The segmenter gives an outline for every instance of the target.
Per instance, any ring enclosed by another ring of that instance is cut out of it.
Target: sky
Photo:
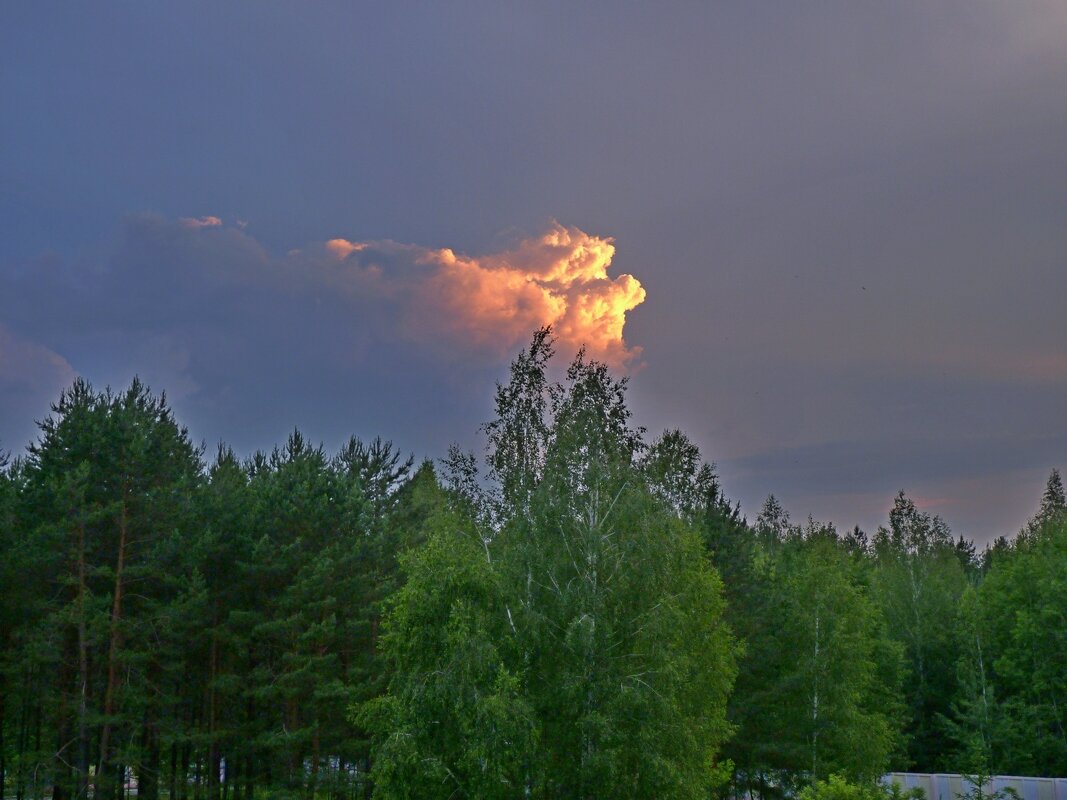
[[[479,3],[7,3],[0,6],[0,448],[19,454],[63,388],[78,376],[118,388],[137,374],[167,397],[193,437],[211,449],[222,439],[244,454],[279,443],[295,426],[331,450],[351,435],[389,438],[418,457],[442,457],[451,441],[479,450],[478,425],[491,417],[493,385],[537,326],[553,324],[562,358],[581,346],[628,378],[634,419],[651,433],[681,427],[717,466],[725,491],[751,520],[772,492],[792,514],[875,531],[899,489],[978,543],[1017,531],[1034,512],[1051,468],[1067,469],[1067,5],[1060,0],[896,0],[892,2],[496,2]]]

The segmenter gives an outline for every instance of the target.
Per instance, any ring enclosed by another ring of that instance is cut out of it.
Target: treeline
[[[242,461],[224,446],[208,462],[164,402],[136,381],[124,392],[96,391],[80,380],[64,392],[25,454],[0,469],[0,797],[116,800],[133,780],[146,800],[247,800],[265,796],[425,798],[694,798],[750,792],[767,798],[835,774],[863,782],[891,770],[1067,775],[1067,503],[1056,471],[1025,530],[980,552],[900,493],[885,525],[871,536],[808,520],[796,526],[772,496],[751,525],[725,496],[713,468],[678,430],[651,440],[630,422],[624,382],[580,353],[559,384],[548,379],[552,335],[543,329],[512,365],[509,381],[496,389],[496,417],[485,426],[486,458],[454,450],[438,464],[416,465],[387,442],[352,440],[331,456],[295,431],[283,446]]]

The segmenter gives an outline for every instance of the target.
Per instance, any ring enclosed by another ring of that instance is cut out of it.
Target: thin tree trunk
[[[194,800],[202,800],[203,796],[203,779],[204,761],[202,753],[198,753],[195,763]]]
[[[41,739],[42,729],[41,720],[43,712],[42,709],[42,692],[36,690],[36,703],[34,715],[34,743],[35,761],[39,761],[41,750]],[[43,791],[39,790],[39,786],[38,782],[40,778],[39,770],[35,769],[33,776],[33,793],[35,798],[39,798],[43,796]]]
[[[115,579],[110,629],[107,675],[103,712],[104,718],[101,735],[100,750],[101,774],[106,772],[110,762],[110,752],[111,716],[115,709],[115,693],[117,684],[118,670],[117,660],[122,641],[120,626],[122,613],[123,583],[128,531],[127,508],[127,490],[124,488],[119,519],[119,542],[116,562]]]
[[[320,736],[317,723],[312,736],[311,773],[308,786],[307,795],[310,800],[314,797],[317,784],[319,768],[320,748]]]
[[[142,729],[142,750],[145,756],[138,771],[138,797],[142,800],[158,800],[159,787],[160,751],[158,728],[152,716],[154,710],[150,707],[146,712]]]
[[[813,661],[813,685],[812,708],[812,776],[813,780],[818,777],[817,764],[817,754],[819,726],[819,663],[820,641],[820,608],[816,604],[815,629]]]
[[[210,742],[208,760],[208,794],[209,800],[219,800],[219,781],[220,757],[218,741],[216,712],[217,708],[217,700],[216,685],[218,670],[218,638],[213,624],[210,652],[210,677],[208,689],[208,722],[210,737]]]
[[[991,713],[989,701],[985,666],[981,640],[981,636],[977,632],[975,638],[977,650],[980,681],[982,705],[982,722],[981,739],[984,751],[983,756],[987,763],[991,763],[992,752],[991,739]]]
[[[170,763],[169,792],[169,800],[176,800],[176,783],[178,755],[178,750],[176,741],[172,740],[170,748]]]
[[[89,689],[88,642],[85,604],[86,584],[85,530],[84,524],[78,523],[78,591],[77,608],[79,691],[78,726],[78,747],[75,795],[76,800],[85,800],[88,796],[89,765],[88,696]]]
[[[23,701],[20,708],[19,725],[17,740],[18,768],[16,775],[16,800],[23,800],[25,767],[24,767],[27,730],[26,718],[27,714],[28,698],[28,692],[24,694]],[[24,681],[24,689],[29,687],[26,687],[26,681]],[[57,786],[59,782],[57,779]]]
[[[59,698],[55,715],[56,750],[53,760],[53,800],[68,800],[69,796],[68,782],[70,770],[64,754],[70,740],[70,721],[68,717],[68,686],[73,677],[70,673],[69,660],[72,656],[70,638],[65,636],[67,640],[63,648],[63,656],[59,673]],[[22,759],[26,743],[26,721],[27,709],[25,703],[20,716],[20,728],[18,749],[20,757],[16,800],[23,800],[24,782]],[[30,678],[28,673],[24,686],[29,686]]]
[[[251,740],[253,736],[249,736],[247,755],[245,765],[245,779],[243,800],[252,800],[254,791],[254,786],[256,778],[256,773],[255,768],[256,764],[255,757],[256,753],[255,746]],[[247,720],[248,724],[254,728],[254,724],[256,717],[256,706],[253,698],[248,696],[246,708]]]
[[[6,769],[4,729],[5,729],[5,712],[7,692],[7,687],[2,674],[0,674],[0,798],[6,797]]]
[[[285,699],[283,717],[290,731],[296,731],[300,728],[297,703],[295,698],[291,697]],[[288,784],[296,784],[296,778],[300,764],[300,754],[295,749],[290,747],[286,760],[287,772],[283,779]]]
[[[115,800],[124,800],[125,792],[125,765],[116,763],[112,765],[111,770],[112,774],[111,778],[112,786],[110,793]]]
[[[192,744],[188,740],[182,744],[181,751],[181,765],[180,774],[181,780],[179,794],[180,800],[187,800],[188,795],[189,775],[189,770]]]

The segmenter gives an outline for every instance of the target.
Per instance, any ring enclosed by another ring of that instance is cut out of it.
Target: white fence
[[[896,783],[906,789],[921,788],[929,800],[953,800],[973,790],[974,786],[966,777],[956,774],[896,773],[887,774],[883,779],[884,783]],[[992,776],[989,783],[983,787],[983,794],[991,794],[996,791],[1009,788],[1014,789],[1023,800],[1067,800],[1067,778],[1054,778],[1007,776]]]

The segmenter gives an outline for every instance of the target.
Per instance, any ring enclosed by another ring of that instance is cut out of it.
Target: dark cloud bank
[[[239,226],[139,214],[125,218],[110,256],[93,265],[43,258],[8,272],[0,283],[0,375],[5,444],[28,440],[33,420],[78,372],[101,384],[123,385],[137,372],[151,385],[167,391],[180,416],[209,444],[223,438],[245,452],[277,442],[295,425],[332,446],[349,435],[384,435],[421,454],[440,455],[451,440],[474,445],[477,424],[489,417],[492,385],[532,329],[545,321],[553,296],[532,282],[533,299],[508,288],[516,277],[610,266],[611,250],[605,241],[575,231],[565,247],[544,245],[544,237],[527,237],[501,253],[473,257],[409,245],[329,240],[275,256]],[[785,343],[767,351],[766,371],[722,361],[718,375],[683,368],[671,352],[662,359],[676,367],[668,393],[647,376],[664,371],[628,356],[614,367],[631,370],[639,419],[654,428],[682,422],[718,463],[728,488],[752,515],[766,492],[777,492],[799,516],[807,512],[872,528],[898,488],[907,487],[923,505],[954,520],[1002,515],[1006,505],[1019,517],[1034,503],[1034,489],[1067,449],[1067,434],[1055,425],[1065,400],[1063,382],[1016,361],[975,371],[964,359],[949,364],[966,375],[947,376],[924,355],[890,357],[872,372],[810,365],[806,377],[786,357],[775,363]],[[498,300],[487,312],[452,301],[471,297],[471,269]],[[586,285],[595,297],[613,297],[622,279],[604,276]],[[1032,419],[1053,421],[1048,431],[1033,430]],[[881,423],[890,435],[871,435],[866,426]],[[468,264],[459,278],[448,271],[453,262]],[[599,247],[609,248],[601,262],[587,254]],[[601,356],[628,352],[621,342]],[[577,348],[577,341],[561,340],[562,350]],[[663,397],[678,405],[673,415]]]
[[[485,274],[461,263],[446,270],[447,251],[483,265],[545,235],[556,218],[594,255],[614,244],[609,275],[588,277],[586,297],[612,296],[629,309],[624,344],[605,354],[633,370],[632,403],[643,425],[683,427],[718,464],[727,489],[751,516],[770,490],[794,513],[874,528],[901,487],[978,540],[1017,529],[1034,508],[1049,468],[1067,468],[1067,111],[1067,6],[1057,0],[770,4],[729,2],[699,4],[466,4],[462,8],[258,3],[141,5],[109,10],[42,3],[5,5],[0,20],[0,446],[17,450],[33,433],[32,420],[75,374],[120,386],[136,372],[169,395],[198,438],[228,440],[244,451],[276,443],[295,424],[329,445],[350,434],[389,436],[417,453],[438,456],[453,437],[472,444],[522,328],[543,319],[575,287],[535,257],[538,287],[518,273]],[[463,285],[487,315],[437,314]],[[428,267],[450,276],[439,293],[420,291]],[[372,246],[337,257],[330,238]]]
[[[0,279],[3,355],[0,378],[11,386],[4,396],[5,437],[26,436],[31,420],[78,371],[100,383],[123,384],[136,372],[151,385],[165,390],[199,437],[224,438],[244,450],[271,444],[295,424],[332,443],[351,433],[367,436],[380,432],[422,452],[441,454],[451,439],[466,439],[488,414],[493,382],[515,351],[540,325],[555,325],[561,347],[572,352],[585,344],[590,354],[622,369],[639,357],[621,338],[625,312],[643,300],[640,284],[630,276],[607,275],[614,249],[610,242],[552,222],[543,235],[516,239],[509,249],[479,256],[390,242],[352,242],[336,238],[274,256],[243,230],[211,216],[173,220],[142,213],[125,219],[113,253],[95,266],[72,265],[53,258],[32,262]]]

